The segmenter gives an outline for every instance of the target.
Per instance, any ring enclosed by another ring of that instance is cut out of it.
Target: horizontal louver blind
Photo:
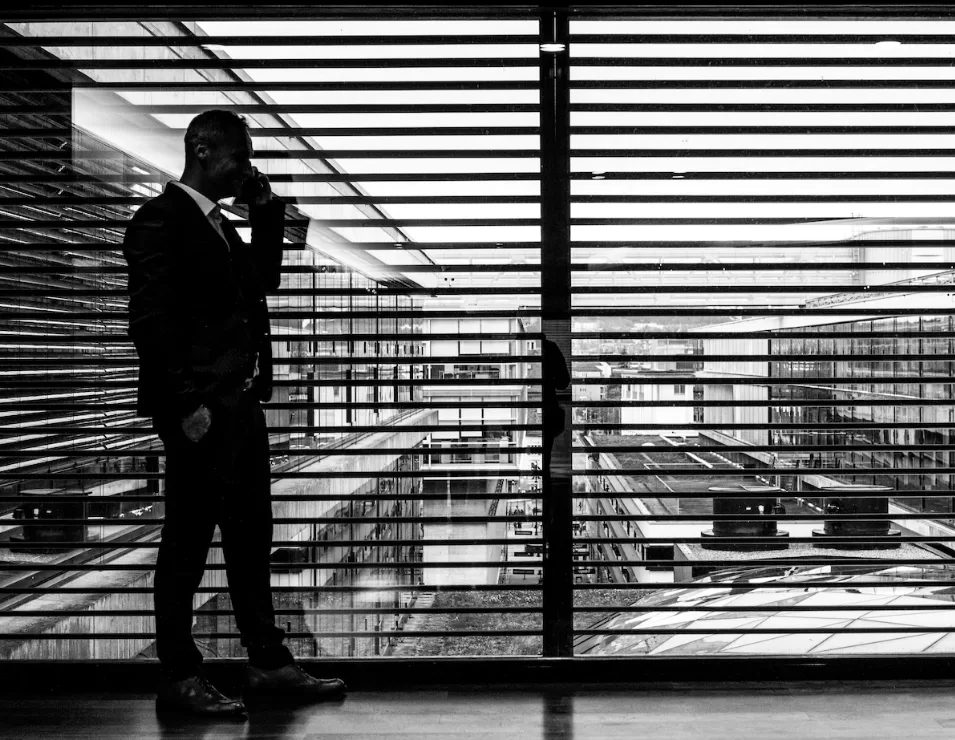
[[[7,657],[154,657],[151,581],[163,512],[165,454],[149,422],[136,416],[137,356],[127,336],[126,266],[119,248],[128,218],[182,171],[182,137],[192,116],[219,107],[245,115],[250,125],[256,164],[287,204],[283,284],[269,299],[276,382],[268,405],[275,518],[273,572],[278,617],[299,657],[412,656],[423,652],[540,652],[540,526],[531,537],[508,537],[506,517],[535,519],[530,489],[540,477],[540,106],[538,16],[517,12],[492,20],[435,19],[394,9],[370,20],[291,22],[281,16],[242,23],[215,17],[181,25],[170,20],[8,23],[0,67],[0,318],[4,339],[0,352],[0,514],[0,634]],[[240,654],[217,540],[200,591],[196,635],[222,658]],[[226,203],[223,214],[248,239],[248,212]]]
[[[585,9],[570,24],[571,197],[576,519],[576,604],[610,611],[603,621],[576,620],[576,654],[630,656],[948,652],[952,616],[947,598],[953,537],[952,328],[955,244],[950,212],[953,25],[948,21],[628,18],[626,13],[594,15]]]
[[[163,515],[166,458],[150,423],[135,414],[138,359],[126,335],[126,267],[119,248],[129,216],[181,172],[183,131],[194,114],[212,107],[233,109],[249,119],[259,167],[288,204],[282,287],[268,298],[277,382],[268,410],[275,519],[272,568],[277,611],[299,657],[573,654],[591,656],[919,654],[951,652],[950,563],[955,536],[952,389],[955,235],[951,222],[952,21],[889,9],[863,18],[843,10],[790,13],[585,7],[553,10],[299,8],[293,19],[256,9],[225,18],[187,8],[175,19],[133,9],[122,20],[8,19],[0,45],[0,656],[62,659],[155,657],[151,578]],[[217,542],[197,602],[197,637],[221,658],[241,656]],[[573,383],[553,476],[545,471],[546,421],[557,418],[539,364],[547,332],[565,348]],[[569,469],[572,516],[553,518],[560,501]],[[248,237],[247,211],[226,204],[226,217]],[[571,338],[551,332],[564,318],[550,311],[567,300]],[[569,256],[571,280],[541,280]],[[569,216],[560,201],[562,165],[569,167]]]

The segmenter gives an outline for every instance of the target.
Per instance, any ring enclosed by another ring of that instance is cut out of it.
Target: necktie
[[[220,206],[216,205],[209,213],[209,219],[212,223],[215,229],[225,243],[228,249],[230,248],[222,226],[222,218]]]
[[[222,223],[221,207],[217,205],[209,212],[209,218],[218,233],[226,244],[227,248],[231,251],[228,240],[225,235]],[[256,352],[254,369],[251,377],[245,380],[243,389],[248,390],[251,386],[252,382],[256,376],[260,374],[258,358],[258,354]]]

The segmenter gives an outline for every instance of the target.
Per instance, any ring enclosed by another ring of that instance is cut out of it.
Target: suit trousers
[[[186,437],[178,417],[160,414],[154,421],[166,453],[165,517],[157,561],[154,589],[158,656],[167,677],[177,680],[198,673],[203,658],[192,637],[193,599],[202,579],[215,528],[219,527],[230,596],[242,645],[247,648],[250,663],[262,668],[276,668],[294,661],[283,643],[284,631],[275,625],[270,580],[270,559],[272,532],[269,441],[262,407],[251,394],[239,390],[208,403],[212,422],[208,432],[196,443]]]

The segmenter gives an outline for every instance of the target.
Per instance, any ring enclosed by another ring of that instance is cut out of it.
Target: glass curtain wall
[[[847,450],[834,443],[833,434],[822,436],[804,430],[789,443],[807,446],[807,452],[791,458],[794,464],[811,468],[842,468],[833,478],[847,483],[889,486],[901,495],[890,500],[903,511],[952,514],[951,475],[935,473],[936,468],[951,468],[946,450],[953,442],[950,434],[951,384],[951,371],[950,361],[920,361],[911,358],[950,354],[951,316],[909,316],[812,327],[806,331],[819,336],[799,340],[800,352],[795,351],[792,339],[771,340],[772,377],[792,379],[791,384],[771,387],[770,400],[826,403],[818,406],[773,407],[773,421],[794,424],[829,424],[836,427],[862,419],[873,425],[854,434],[859,443],[874,447],[864,451]],[[811,355],[842,355],[845,359],[837,363],[818,362],[805,363],[788,358],[803,353]],[[833,331],[866,334],[879,332],[878,338],[824,338]],[[871,361],[871,354],[906,358],[895,361]],[[867,400],[873,403],[866,411],[857,407],[862,404],[841,405],[839,401],[858,402]],[[851,378],[854,382],[835,385],[832,377]],[[854,472],[862,468],[870,472],[862,476]],[[934,490],[947,495],[933,497]],[[772,335],[785,337],[787,330]],[[900,425],[889,429],[881,425]]]
[[[182,172],[184,128],[202,110],[227,107],[248,119],[259,166],[287,204],[282,285],[268,300],[277,381],[268,414],[274,507],[273,578],[280,621],[301,658],[530,657],[912,654],[952,652],[951,561],[955,536],[951,378],[955,233],[950,224],[954,22],[930,10],[801,15],[702,7],[675,20],[641,8],[582,7],[548,9],[305,9],[292,20],[265,11],[183,11],[184,17],[128,16],[3,22],[0,53],[0,655],[8,659],[153,659],[152,579],[163,508],[165,457],[150,420],[135,416],[136,355],[126,336],[126,268],[119,248],[128,218]],[[197,602],[196,636],[209,657],[241,657],[217,545]],[[248,238],[247,210],[227,200],[224,215]]]

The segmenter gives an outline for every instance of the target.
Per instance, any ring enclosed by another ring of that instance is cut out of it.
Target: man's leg
[[[202,578],[218,512],[218,502],[214,491],[210,490],[208,470],[208,441],[190,442],[173,419],[156,419],[156,425],[166,453],[165,517],[157,559],[154,589],[158,655],[167,678],[175,681],[197,674],[203,658],[192,638],[193,598]]]
[[[227,443],[223,419],[213,420],[210,430],[200,442],[191,442],[182,431],[179,419],[156,419],[156,426],[166,450],[166,509],[155,579],[155,599],[157,623],[157,649],[164,673],[157,697],[157,708],[161,710],[213,716],[237,716],[245,713],[245,704],[220,693],[201,673],[202,657],[192,637],[193,598],[202,578],[209,548],[222,507],[222,451]]]
[[[339,697],[346,688],[341,679],[317,679],[305,672],[282,643],[286,633],[275,625],[271,588],[270,558],[272,534],[271,485],[268,436],[263,412],[258,402],[243,396],[236,408],[234,428],[242,441],[234,446],[237,453],[234,467],[236,478],[227,498],[220,524],[230,592],[242,643],[248,650],[250,664],[247,669],[244,695],[247,700],[274,697],[313,701]]]
[[[251,665],[266,669],[278,668],[293,662],[291,654],[283,644],[284,631],[276,626],[271,587],[270,559],[272,536],[272,519],[270,457],[268,436],[263,411],[256,400],[243,394],[227,413],[233,415],[231,426],[234,436],[234,477],[225,496],[220,528],[230,594],[242,645],[247,648]]]

